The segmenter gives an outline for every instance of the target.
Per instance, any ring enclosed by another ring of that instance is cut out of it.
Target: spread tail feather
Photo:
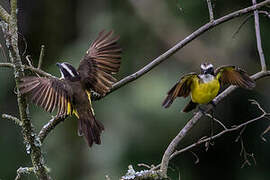
[[[101,144],[101,137],[100,139],[101,134],[104,129],[104,127],[102,123],[95,119],[95,116],[91,113],[85,117],[80,117],[78,121],[79,122],[78,127],[78,135],[80,136],[84,136],[86,140],[89,147],[90,147],[94,144],[92,143]]]
[[[185,108],[181,111],[184,112],[189,112],[194,109],[195,109],[197,105],[198,104],[191,101],[184,107]]]
[[[169,106],[173,103],[174,99],[170,93],[165,99],[162,104],[162,107],[166,108],[171,107]]]
[[[178,83],[176,83],[169,91],[167,94],[167,96],[163,102],[162,105],[162,107],[166,108],[170,107],[170,106],[173,102],[178,94],[179,88],[176,87],[178,87]]]

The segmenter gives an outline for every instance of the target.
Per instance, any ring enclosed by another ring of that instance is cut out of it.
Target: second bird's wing
[[[217,78],[221,83],[222,85],[226,84],[230,84],[239,86],[247,89],[251,89],[255,87],[256,84],[254,80],[251,79],[247,73],[243,70],[235,66],[231,66],[229,65],[227,66],[222,66],[218,68],[215,70],[215,74]]]
[[[167,96],[163,102],[162,105],[164,108],[168,108],[172,104],[176,97],[187,97],[190,93],[191,89],[191,85],[194,81],[195,78],[198,78],[198,75],[195,73],[190,73],[186,75],[185,74],[182,78],[181,76],[180,80],[168,91]]]
[[[121,53],[121,49],[117,43],[119,36],[113,37],[113,31],[106,33],[102,31],[94,42],[90,46],[81,62],[80,63],[78,69],[81,78],[81,82],[83,83],[87,90],[93,90],[99,94],[104,95],[109,92],[116,80],[112,75],[118,72],[120,67]]]
[[[20,80],[21,82],[19,85],[19,89],[22,94],[26,94],[30,98],[33,103],[43,108],[47,111],[50,112],[54,111],[54,110],[57,106],[58,108],[57,116],[61,116],[70,115],[72,112],[72,107],[71,102],[72,92],[71,88],[65,80],[55,79],[57,78],[36,77],[32,76],[30,77],[24,77]]]

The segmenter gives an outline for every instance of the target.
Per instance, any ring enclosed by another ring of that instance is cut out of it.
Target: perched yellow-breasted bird
[[[201,74],[194,73],[190,73],[181,77],[179,81],[168,91],[167,96],[164,101],[162,105],[164,108],[168,108],[172,104],[176,97],[182,97],[186,98],[190,93],[191,97],[191,101],[184,107],[183,112],[188,112],[196,108],[197,104],[206,104],[212,101],[217,95],[219,91],[221,85],[226,84],[230,84],[239,86],[247,89],[251,89],[255,87],[255,82],[250,78],[246,72],[239,68],[231,65],[227,66],[221,66],[215,70],[212,64],[207,63],[203,63],[201,66]]]
[[[102,31],[94,42],[90,46],[85,55],[81,61],[77,70],[70,64],[65,62],[61,63],[57,63],[62,77],[60,79],[56,78],[42,77],[26,77],[22,78],[19,87],[21,93],[26,94],[30,98],[32,102],[50,112],[54,111],[57,106],[58,108],[57,116],[63,116],[63,117],[74,114],[78,119],[78,133],[80,136],[84,136],[90,148],[94,143],[99,144],[101,143],[100,135],[104,128],[103,124],[96,119],[91,103],[91,90],[92,90],[103,96],[111,90],[112,86],[117,80],[111,75],[118,72],[120,67],[121,53],[121,49],[117,42],[120,36],[113,37],[113,31],[106,33]]]

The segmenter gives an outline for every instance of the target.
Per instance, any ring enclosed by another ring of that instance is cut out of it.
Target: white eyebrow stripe
[[[62,65],[65,70],[67,70],[72,77],[76,77],[75,76],[73,73],[68,67],[65,63],[60,64]]]
[[[206,69],[213,68],[213,65],[212,64],[208,64],[206,67],[205,64],[201,64],[201,69],[205,69],[204,70]]]

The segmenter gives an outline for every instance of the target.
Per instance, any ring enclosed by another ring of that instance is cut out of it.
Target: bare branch
[[[200,160],[197,154],[190,150],[189,152],[196,158],[194,159],[196,159],[194,164],[198,164]]]
[[[20,125],[18,126],[22,126],[22,122],[16,117],[6,114],[2,114],[2,118],[11,120],[15,122],[15,124]]]
[[[253,15],[254,14],[250,14],[246,17],[245,18],[234,33],[233,32],[232,38],[235,38],[236,34],[237,35],[241,29],[248,21]]]
[[[153,168],[151,166],[144,163],[140,163],[136,165],[139,167],[144,167],[149,169]]]
[[[270,124],[263,132],[260,136],[262,140],[266,142],[267,141],[263,136],[270,131]]]
[[[5,21],[7,24],[9,22],[10,16],[6,10],[0,5],[0,15],[1,19]]]
[[[113,92],[123,86],[137,79],[142,76],[161,63],[167,59],[171,56],[189,43],[196,38],[201,35],[205,32],[219,25],[232,19],[243,15],[260,8],[268,4],[270,4],[270,0],[266,0],[262,2],[252,6],[239,10],[224,16],[220,18],[208,23],[204,25],[198,29],[181,41],[167,51],[166,52],[155,59],[138,71],[126,77],[114,84],[112,89],[107,95]],[[102,99],[101,98],[103,97],[99,97],[95,99],[94,100]]]
[[[256,161],[253,153],[249,153],[247,152],[245,147],[244,144],[242,137],[242,135],[240,139],[241,149],[240,156],[242,156],[244,160],[244,162],[242,164],[241,168],[245,167],[246,163],[249,167],[250,166],[253,164],[250,162],[250,158],[252,159],[255,165],[256,165]]]
[[[265,61],[264,53],[263,53],[261,41],[260,29],[259,18],[258,10],[255,10],[254,13],[255,27],[256,37],[257,43],[257,47],[260,59],[262,71],[266,71],[267,69]],[[253,5],[256,5],[257,4],[256,0],[252,0]]]
[[[269,18],[270,18],[270,13],[266,11],[258,11],[258,13],[263,14]]]
[[[39,74],[46,77],[56,78],[58,78],[54,76],[49,73],[46,72],[40,69],[36,68],[32,66],[22,65],[22,68],[26,70],[30,70],[31,72]],[[0,67],[2,67],[15,68],[15,66],[11,63],[0,63]]]
[[[17,175],[15,179],[15,180],[19,180],[23,174],[30,174],[35,172],[34,168],[32,167],[19,167],[21,168],[17,169]]]
[[[31,56],[29,55],[27,55],[26,58],[27,61],[29,66],[31,67],[35,67],[32,65]]]
[[[43,45],[41,45],[41,49],[39,59],[38,65],[38,69],[40,69],[41,68],[44,56],[45,52],[44,54],[45,48],[45,46]]]
[[[181,140],[185,137],[190,130],[199,122],[199,120],[203,115],[201,111],[198,111],[187,123],[181,130],[177,135],[171,142],[164,153],[161,164],[160,169],[164,177],[167,177],[167,170],[170,158],[176,153],[173,153]],[[236,130],[252,122],[256,121],[261,118],[265,116],[264,112],[260,117],[254,119],[240,125],[234,128],[228,129],[227,129],[216,135],[212,137],[204,139],[192,145],[187,147],[182,150],[176,152],[183,152],[195,146],[199,143],[200,145],[202,142],[206,142],[222,135],[225,133]],[[214,104],[217,104],[233,91],[238,88],[236,87],[238,86],[230,86],[220,94],[213,100]],[[254,80],[257,80],[262,78],[266,76],[270,76],[270,71],[262,71],[257,73],[250,77]],[[207,112],[212,109],[213,105],[209,105],[206,111]]]
[[[259,116],[246,122],[236,126],[232,126],[231,128],[227,128],[211,137],[204,137],[200,139],[196,142],[186,147],[181,149],[174,152],[170,155],[169,160],[173,159],[174,158],[180,154],[184,152],[189,151],[193,148],[209,141],[217,138],[220,137],[225,134],[228,134],[229,132],[236,131],[252,123],[268,116],[269,116],[269,113],[262,109],[259,103],[254,100],[252,100],[252,104],[256,105],[258,109],[260,109],[262,112],[263,113]],[[151,170],[155,170],[162,167],[162,164],[159,164],[151,169]],[[188,123],[191,121],[195,121],[196,120],[193,115],[193,117]],[[262,77],[264,77],[265,76],[261,74],[260,77],[257,77],[257,79],[260,79]],[[268,72],[268,76],[270,76],[270,72]],[[200,110],[197,114],[199,113],[201,114]],[[185,126],[181,131],[186,127],[187,126]],[[265,72],[261,72],[259,73],[263,73]],[[222,95],[224,93],[223,91]],[[228,87],[227,90],[228,92]],[[162,169],[161,170],[163,173]]]
[[[214,18],[212,5],[211,0],[207,0],[207,2],[209,13],[210,22],[214,21]]]
[[[44,125],[40,131],[38,136],[41,142],[45,141],[44,140],[47,136],[59,123],[64,121],[65,119],[65,117],[61,117],[55,116],[57,117],[53,117],[48,123]]]
[[[215,118],[211,115],[207,113],[208,114],[204,114],[207,116],[211,118],[216,122],[222,126],[224,130],[225,129],[226,131],[227,128],[222,122]]]
[[[14,77],[16,85],[17,91],[17,100],[18,104],[21,123],[22,132],[25,144],[26,144],[26,150],[30,155],[32,162],[32,164],[35,170],[35,174],[38,179],[46,180],[51,179],[46,170],[44,162],[43,155],[41,151],[41,144],[39,140],[34,131],[33,126],[30,120],[28,108],[25,97],[20,93],[18,88],[20,80],[20,78],[24,76],[24,70],[19,52],[18,45],[18,38],[17,15],[17,0],[11,0],[10,2],[11,10],[11,14],[8,23],[1,22],[2,29],[5,36],[6,43],[9,53],[10,60],[14,66],[13,71],[14,69]]]

